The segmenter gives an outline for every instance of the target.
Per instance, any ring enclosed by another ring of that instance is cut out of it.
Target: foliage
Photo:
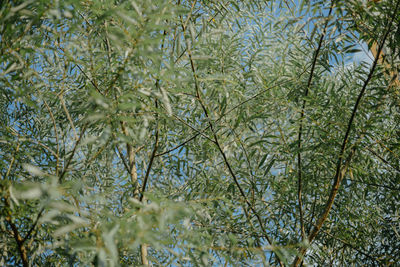
[[[204,1],[159,0],[23,1],[5,0],[0,5],[0,134],[1,198],[0,265],[76,265],[117,266],[121,265],[190,266],[228,265],[241,266],[305,264],[314,265],[389,265],[400,261],[399,189],[400,175],[400,145],[399,86],[396,75],[400,66],[400,10],[398,1]],[[364,43],[376,49],[375,58],[360,61],[355,59]]]

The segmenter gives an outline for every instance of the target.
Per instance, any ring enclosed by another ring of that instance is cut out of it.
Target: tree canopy
[[[0,266],[304,266],[390,265],[400,262],[400,86],[398,78],[400,62],[400,0],[365,1],[278,0],[274,1],[197,0],[35,0],[5,0],[0,3],[0,219]]]

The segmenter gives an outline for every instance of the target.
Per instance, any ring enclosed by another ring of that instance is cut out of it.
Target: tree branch
[[[306,69],[304,69],[298,76],[291,79],[280,82],[265,89],[260,91],[261,92],[257,93],[243,101],[234,106],[228,110],[218,118],[212,122],[213,124],[217,123],[221,120],[227,115],[238,108],[262,95],[268,91],[274,88],[282,86],[290,82],[292,82],[299,79],[306,71]],[[209,129],[210,129],[210,125],[208,125],[197,133],[183,142],[176,146],[170,149],[165,151],[158,154],[156,154],[156,157],[162,156],[166,154],[168,154],[185,145],[196,138],[203,133]]]
[[[144,179],[143,178],[143,183],[141,192],[140,196],[139,201],[142,201],[144,196],[144,191],[145,193],[147,183],[152,166],[155,158],[158,147],[159,141],[159,135],[158,118],[156,118],[157,122],[156,123],[156,130],[155,139],[151,156],[150,157],[149,164],[148,164]],[[155,104],[157,110],[158,107],[158,102],[156,99]]]
[[[303,242],[306,238],[304,223],[304,219],[302,197],[302,158],[301,156],[302,140],[303,122],[305,113],[306,103],[306,99],[308,95],[315,69],[318,56],[327,30],[329,19],[333,9],[333,2],[332,0],[330,7],[328,15],[321,35],[319,41],[317,48],[315,52],[311,67],[311,69],[306,88],[304,96],[305,97],[303,101],[302,108],[300,114],[300,118],[298,134],[298,152],[297,156],[298,170],[298,204],[300,219],[300,225],[302,238]]]
[[[56,176],[58,176],[59,168],[59,141],[58,132],[55,119],[53,114],[50,108],[45,99],[43,99],[43,103],[45,104],[46,108],[48,111],[52,120],[54,130],[55,134],[55,137],[57,145],[56,163],[56,171],[55,169]]]
[[[75,144],[72,151],[71,150],[71,154],[68,160],[67,161],[66,165],[65,165],[63,170],[59,177],[59,183],[62,183],[62,181],[65,175],[72,160],[76,152],[76,150],[83,137],[83,136],[86,131],[87,127],[87,123],[86,123],[81,131],[80,135],[75,143]]]
[[[379,159],[384,163],[391,167],[392,168],[399,173],[400,173],[400,169],[389,162],[380,155],[375,151],[370,148],[371,147],[366,147],[366,149]]]
[[[117,149],[118,155],[120,158],[127,172],[130,173],[130,166],[129,168],[128,164],[125,159],[120,149],[119,148],[118,144],[116,144],[115,147]]]
[[[24,267],[28,267],[29,266],[29,262],[27,252],[27,250],[24,244],[24,241],[20,234],[16,225],[12,222],[11,215],[7,215],[5,218],[5,219],[10,226],[12,230],[13,234],[13,236],[17,244],[18,250],[19,253]]]
[[[104,95],[101,91],[96,83],[88,76],[78,64],[76,64],[76,65],[81,72],[90,82],[96,90],[98,92],[102,95],[104,96]]]
[[[18,250],[19,253],[24,267],[28,267],[29,265],[27,250],[24,244],[24,240],[21,236],[16,225],[12,222],[11,212],[6,210],[6,214],[5,219],[6,221],[10,226],[12,230],[13,234],[13,236],[17,244]],[[18,152],[20,147],[20,143],[18,141],[18,144],[13,156],[9,165],[9,167],[5,175],[3,176],[3,180],[6,180],[10,173],[15,161],[16,155]],[[3,199],[5,206],[9,209],[10,207],[8,195],[5,195]],[[3,185],[0,185],[1,189],[3,189]]]
[[[354,153],[354,147],[349,155],[346,164],[345,168],[342,168],[342,162],[344,154],[348,141],[350,133],[359,105],[369,83],[372,78],[379,59],[379,56],[375,57],[375,58],[372,66],[366,80],[364,82],[361,90],[358,96],[355,104],[353,108],[351,116],[349,121],[347,127],[345,134],[338,157],[335,176],[334,175],[333,183],[328,200],[323,211],[312,230],[307,240],[311,243],[315,238],[319,232],[322,226],[326,220],[333,205],[334,201],[339,189],[340,185],[345,173],[348,166]],[[380,44],[378,49],[377,54],[380,55],[390,31],[394,20],[397,14],[398,9],[400,1],[397,1],[396,7],[388,25],[387,31],[386,31]],[[296,257],[293,263],[293,266],[298,266],[300,263],[307,250],[308,249],[304,248],[300,250],[300,255]]]
[[[200,93],[196,71],[193,60],[189,43],[187,41],[187,50],[195,84],[196,97],[200,104],[208,122],[210,128],[213,134],[214,142],[223,158],[225,164],[228,169],[231,176],[241,195],[250,209],[256,217],[262,231],[266,240],[267,240],[270,245],[273,245],[273,241],[269,236],[264,226],[264,224],[260,216],[255,209],[248,199],[238,180],[238,179],[231,166],[224,151],[223,150],[220,144],[207,110],[202,100]],[[278,261],[280,266],[285,266],[276,252],[274,253]],[[182,22],[183,31],[185,32],[185,28]],[[246,217],[250,220],[249,216]]]
[[[26,235],[23,239],[22,241],[24,242],[29,239],[32,233],[36,227],[40,218],[42,215],[44,211],[44,207],[42,207],[39,212],[37,216],[35,221],[34,222]]]

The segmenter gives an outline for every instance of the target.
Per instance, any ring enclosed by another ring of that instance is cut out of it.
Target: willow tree
[[[400,2],[392,0],[372,1],[163,1],[159,0],[23,1],[5,0],[0,6],[0,106],[1,225],[0,265],[83,265],[110,266],[127,265],[182,266],[327,265],[389,265],[400,261],[399,210],[400,153],[399,136],[400,131],[398,69],[400,65],[399,48]],[[365,50],[365,60],[355,60],[355,54],[368,43],[374,53],[370,60]]]

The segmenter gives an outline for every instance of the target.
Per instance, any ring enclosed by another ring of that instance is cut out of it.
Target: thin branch
[[[143,181],[142,188],[139,199],[142,203],[144,196],[144,192],[145,192],[149,176],[154,160],[155,159],[159,143],[159,121],[158,115],[156,112],[155,117],[156,123],[156,127],[155,131],[156,131],[155,135],[155,139],[152,152]],[[165,43],[165,40],[167,33],[166,29],[163,32],[163,37],[161,47],[161,51],[162,55],[163,55]],[[160,91],[161,90],[160,85],[160,79],[158,78],[157,77],[155,85],[156,89]],[[158,100],[155,100],[155,108],[157,112],[158,106]],[[147,247],[146,249],[146,259],[147,257]],[[162,65],[160,63],[160,69]],[[143,256],[143,252],[142,250],[142,254]]]
[[[304,25],[298,30],[300,31],[305,34],[304,35],[304,36],[309,42],[309,44],[313,47],[311,48],[315,48],[315,47],[312,41],[309,37],[305,31],[303,27],[304,27]],[[294,18],[296,15],[293,9],[294,8],[291,8],[288,2],[286,1],[288,0],[284,0],[284,2],[287,7],[291,13]],[[291,0],[292,4],[296,6],[296,4],[292,1],[294,0]]]
[[[102,92],[100,90],[98,86],[85,72],[77,63],[76,65],[81,72],[86,78],[87,79],[90,81],[93,86],[100,94],[104,96]]]
[[[18,152],[20,148],[21,143],[19,141],[15,150],[12,158],[6,173],[3,178],[3,180],[6,180],[10,173],[15,161],[16,155]]]
[[[300,225],[302,238],[303,242],[306,238],[304,223],[303,205],[302,198],[302,155],[301,157],[302,142],[303,122],[305,113],[306,105],[306,99],[309,93],[317,61],[322,45],[324,39],[326,34],[330,15],[331,15],[333,8],[333,2],[332,0],[330,7],[328,15],[324,26],[323,31],[320,37],[317,48],[315,52],[313,60],[311,65],[311,69],[306,88],[303,101],[302,108],[300,114],[300,118],[298,134],[298,151],[297,155],[298,171],[298,204],[300,219]]]
[[[155,155],[155,157],[163,156],[164,155],[168,154],[185,145],[196,138],[208,129],[209,129],[209,126],[194,135],[188,139],[176,146],[172,148],[161,153]]]
[[[309,220],[311,223],[314,219],[314,216],[316,216],[315,211],[316,213],[316,203],[318,199],[318,195],[316,190],[312,193],[314,193],[313,198],[314,196],[314,200],[312,204],[311,210],[311,214],[309,216],[310,219]],[[307,228],[308,228],[307,230],[308,234],[311,230],[313,225],[311,224],[309,224]]]
[[[383,263],[378,259],[373,257],[367,253],[364,252],[354,246],[346,241],[339,238],[331,234],[326,231],[321,231],[330,237],[340,242],[346,246],[357,252],[370,259],[376,262],[381,263]]]
[[[159,140],[159,122],[158,113],[156,113],[155,116],[156,123],[155,132],[156,130],[154,144],[152,152],[143,181],[142,188],[140,193],[139,200],[141,203],[144,199],[144,195],[151,170],[155,157],[158,148]],[[148,246],[145,242],[140,245],[141,257],[141,261],[144,266],[149,266],[148,255]],[[161,60],[160,69],[162,65],[162,57],[164,50],[164,44],[167,32],[165,29],[163,32],[163,38],[161,46]],[[155,87],[156,85],[156,89],[161,90],[160,85],[160,79],[158,78],[157,77]],[[155,108],[157,112],[158,106],[158,101],[156,98],[155,103]]]
[[[63,99],[62,93],[59,97],[61,103],[64,111],[70,124],[74,134],[75,140],[78,140],[78,138],[77,134],[76,129],[73,122],[68,110],[65,104],[64,97]]]
[[[13,234],[13,236],[17,244],[18,250],[19,253],[24,267],[28,267],[29,265],[28,257],[26,248],[24,245],[24,241],[20,234],[16,225],[12,222],[11,213],[12,212],[8,212],[8,213],[5,218],[5,219],[10,226],[12,230]],[[17,147],[12,158],[7,171],[3,178],[5,180],[6,180],[10,173],[15,161],[16,155],[18,152],[20,147],[20,143],[18,141]],[[9,199],[8,200],[8,195],[5,195],[3,199],[4,203],[6,207],[10,208]]]
[[[248,169],[252,179],[251,182],[252,183],[251,186],[252,202],[254,203],[255,199],[255,189],[254,191],[255,183],[255,179],[253,171],[254,168],[251,165],[250,158],[246,148],[243,143],[238,136],[233,128],[230,127],[230,129],[234,136],[237,141],[242,149],[243,152],[245,156],[246,162],[248,166]]]
[[[68,168],[76,152],[76,150],[83,137],[84,134],[87,128],[87,124],[85,124],[82,129],[80,135],[75,143],[75,144],[72,151],[71,150],[71,154],[68,160],[67,161],[66,165],[65,165],[63,170],[59,177],[59,182],[61,183],[65,175],[68,170]]]
[[[22,141],[30,142],[41,147],[46,150],[57,159],[58,157],[57,153],[52,150],[51,148],[39,141],[29,138],[22,137],[19,139],[22,143]]]
[[[100,155],[109,144],[111,140],[112,139],[108,139],[104,145],[99,149],[98,150],[85,164],[88,165],[92,162],[98,157],[100,156]]]
[[[77,132],[73,121],[67,108],[64,99],[65,87],[66,73],[67,65],[68,64],[64,63],[65,66],[64,66],[61,85],[61,90],[59,94],[58,95],[59,98],[63,109],[71,126],[72,129],[76,140],[78,140]],[[60,47],[59,43],[58,46]]]
[[[142,201],[144,196],[144,191],[145,193],[147,183],[151,169],[153,164],[158,147],[159,139],[159,130],[158,121],[156,123],[156,131],[154,144],[151,156],[150,155],[150,160],[148,165],[147,168],[143,182],[142,188],[140,196],[139,201]],[[156,99],[155,104],[157,110],[158,107],[158,102]],[[157,118],[155,119],[158,120]]]
[[[108,30],[108,25],[107,21],[104,22],[105,34],[105,41],[107,52],[108,62],[110,70],[111,68],[111,46],[108,36],[109,35]]]
[[[182,119],[178,116],[174,114],[172,114],[173,117],[184,124],[185,125],[197,133],[211,142],[215,143],[213,142],[215,141],[206,135],[200,130],[199,130],[192,126],[188,123]],[[157,154],[156,156],[158,156]]]
[[[59,141],[58,132],[55,119],[53,114],[50,108],[45,99],[43,99],[44,105],[45,103],[46,108],[48,111],[52,120],[54,130],[55,134],[56,144],[57,142],[56,163],[56,172],[55,170],[56,176],[58,176],[59,168]]]
[[[19,232],[17,226],[13,223],[10,215],[6,215],[5,219],[10,226],[12,230],[13,234],[13,236],[17,244],[18,250],[19,253],[24,267],[28,267],[29,266],[29,262],[27,252],[27,250],[24,244],[24,241]]]
[[[397,1],[394,11],[380,45],[377,51],[377,56],[374,61],[366,80],[365,80],[352,111],[351,117],[350,118],[339,154],[333,183],[328,200],[326,203],[325,207],[316,224],[308,237],[308,241],[311,243],[319,232],[322,226],[326,220],[333,205],[334,201],[347,168],[354,153],[354,147],[348,157],[346,162],[346,166],[342,169],[342,163],[344,154],[348,141],[350,133],[359,105],[369,83],[372,78],[379,59],[379,56],[383,48],[387,38],[390,32],[400,4],[400,1]],[[308,249],[304,248],[300,250],[299,256],[297,256],[293,263],[293,266],[298,266],[302,260],[302,258],[305,254]]]
[[[210,128],[213,134],[215,144],[220,152],[223,158],[225,164],[228,169],[230,174],[233,178],[234,182],[243,198],[250,209],[255,215],[266,240],[268,241],[270,245],[273,245],[273,241],[269,236],[264,226],[264,224],[260,216],[257,212],[253,206],[249,201],[240,184],[237,177],[232,168],[227,158],[227,157],[220,144],[207,110],[201,98],[196,71],[193,60],[189,43],[187,41],[187,50],[192,71],[195,84],[196,97],[199,102],[206,117]],[[279,257],[275,252],[275,255],[278,261],[280,266],[285,266]],[[185,32],[185,28],[182,22],[183,31]],[[247,217],[249,220],[251,218]]]
[[[115,147],[117,149],[118,155],[120,158],[125,168],[128,173],[130,172],[130,167],[129,167],[127,162],[126,162],[125,158],[122,153],[120,149],[119,148],[118,144],[116,144]]]
[[[11,213],[8,213],[5,219],[10,226],[12,230],[14,239],[15,239],[22,262],[23,266],[25,267],[29,266],[28,254],[26,246],[24,244],[37,224],[38,221],[43,211],[41,211],[38,215],[36,220],[29,231],[28,232],[26,237],[22,239],[22,237],[18,230],[18,227],[12,222]],[[15,161],[16,155],[18,152],[20,147],[20,143],[18,141],[18,144],[8,168],[7,172],[2,179],[6,180],[9,175],[13,166]],[[5,195],[3,201],[4,199],[5,206],[9,208],[10,206],[9,202],[8,195]]]
[[[134,149],[132,145],[128,142],[126,142],[126,151],[128,158],[128,160],[127,165],[124,161],[124,166],[129,165],[127,169],[131,179],[131,181],[133,188],[133,196],[136,197],[138,196],[139,192],[138,184],[137,179],[137,175],[136,162],[135,158],[136,154]],[[129,135],[128,130],[125,126],[125,122],[121,121],[120,122],[121,128],[124,135],[128,137]],[[120,153],[121,159],[122,157],[122,153]]]
[[[371,147],[367,147],[365,148],[369,151],[384,163],[386,164],[395,170],[399,173],[400,173],[400,169],[389,162],[380,155],[375,151],[370,148]]]
[[[321,230],[321,232],[327,235],[331,238],[335,239],[335,240],[340,242],[346,246],[347,246],[351,249],[367,257],[372,260],[380,263],[379,259],[376,258],[361,250],[357,248],[351,244],[349,242],[337,237],[336,236],[331,234],[325,230]],[[311,222],[313,221],[308,221],[307,223],[314,226],[316,225]],[[289,212],[288,210],[287,212]]]
[[[138,29],[137,38],[135,39],[130,38],[132,43],[132,47],[127,52],[127,54],[121,65],[119,67],[117,71],[117,72],[109,85],[106,89],[105,91],[105,95],[108,95],[108,93],[116,83],[117,81],[121,76],[126,67],[127,64],[133,53],[137,47],[144,31],[145,30],[145,26],[149,20],[149,19],[146,18],[143,23],[145,24],[143,26]]]
[[[292,82],[299,79],[306,71],[306,69],[304,69],[298,76],[278,83],[267,88],[257,93],[243,101],[234,106],[228,110],[218,118],[212,122],[213,124],[217,123],[221,120],[227,115],[238,108],[251,101],[254,100],[268,91],[274,88],[282,86],[290,82]],[[170,149],[156,155],[156,157],[162,156],[166,154],[168,154],[185,145],[199,136],[210,128],[210,124],[204,128],[198,133],[194,134],[194,135],[178,145]]]
[[[352,182],[365,185],[372,186],[380,188],[383,188],[395,191],[400,191],[400,188],[398,188],[382,184],[380,184],[370,183],[358,180],[352,179],[351,182]]]
[[[349,121],[339,154],[335,177],[333,186],[331,190],[331,195],[328,202],[326,207],[316,226],[310,235],[310,241],[314,239],[319,230],[326,218],[329,212],[332,205],[342,178],[341,172],[342,170],[341,168],[343,156],[347,145],[350,133],[359,105],[364,94],[366,90],[366,88],[372,77],[378,61],[378,56],[374,61],[368,76],[364,83],[362,88],[359,94],[355,104]],[[379,48],[379,55],[382,49],[390,30],[394,17],[394,15],[390,23],[387,31],[384,36],[383,40]],[[397,11],[400,0],[396,6],[395,11]]]
[[[187,48],[184,48],[180,55],[176,58],[174,63],[176,64],[183,56],[187,51]],[[218,11],[208,20],[207,19],[207,23],[209,23],[214,20],[215,20],[215,18],[218,14],[219,12],[220,14],[220,10],[216,10]],[[195,39],[198,39],[203,32],[204,25],[203,27],[196,36]],[[175,46],[175,41],[174,44]]]
[[[34,222],[26,235],[23,239],[22,241],[24,242],[28,240],[30,237],[32,233],[36,227],[39,221],[39,220],[43,213],[45,209],[43,208],[45,207],[42,207],[39,212]]]

